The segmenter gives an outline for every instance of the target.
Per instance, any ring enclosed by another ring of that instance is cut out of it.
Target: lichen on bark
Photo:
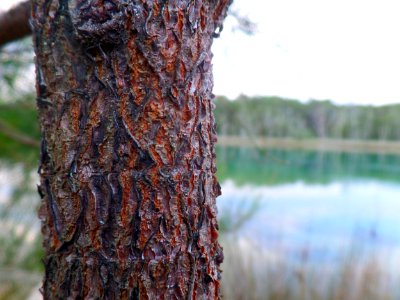
[[[32,17],[37,73],[37,101],[42,137],[39,193],[42,199],[40,211],[46,256],[44,260],[46,271],[42,291],[46,299],[219,299],[220,264],[223,257],[218,241],[217,213],[215,199],[221,192],[215,176],[216,169],[214,145],[216,138],[212,99],[211,46],[213,37],[219,32],[231,0],[33,0]]]

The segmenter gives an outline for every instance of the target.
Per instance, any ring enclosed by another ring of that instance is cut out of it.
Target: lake
[[[316,263],[331,263],[348,256],[350,252],[383,254],[387,261],[400,260],[400,155],[365,154],[303,151],[291,150],[269,150],[252,148],[220,147],[217,150],[219,180],[222,188],[222,194],[217,201],[220,214],[224,219],[229,218],[234,219],[243,212],[254,211],[249,219],[235,233],[229,233],[239,239],[250,240],[257,247],[273,252],[277,257],[291,258],[295,261],[304,257]]]
[[[229,147],[217,147],[218,175],[223,194],[217,200],[221,233],[221,242],[224,246],[225,259],[223,267],[223,293],[227,299],[246,299],[247,295],[240,296],[242,291],[254,290],[254,299],[268,299],[266,295],[284,292],[283,297],[273,299],[310,299],[297,297],[300,288],[304,296],[314,292],[324,296],[331,291],[335,294],[345,290],[351,292],[363,290],[372,281],[382,281],[377,296],[370,299],[399,299],[398,285],[400,254],[400,155],[366,154],[344,153]],[[0,166],[0,224],[4,230],[0,231],[0,268],[10,266],[0,273],[0,282],[21,281],[21,273],[17,273],[19,280],[10,275],[15,273],[17,267],[23,269],[24,292],[28,292],[40,281],[42,266],[40,260],[43,255],[39,236],[40,226],[36,211],[39,198],[36,191],[37,174],[35,170],[27,170],[20,165],[2,162]],[[385,298],[380,288],[384,288],[392,298]],[[340,299],[321,296],[312,299]],[[287,297],[289,291],[295,298]],[[375,265],[375,257],[380,259]],[[364,281],[360,275],[366,274]],[[367,299],[362,295],[359,299]]]
[[[217,200],[220,216],[220,225],[223,236],[234,236],[239,240],[253,243],[259,248],[272,253],[274,257],[295,262],[305,256],[311,261],[318,263],[330,263],[347,256],[350,252],[381,253],[389,260],[400,260],[400,155],[365,154],[287,150],[229,147],[217,147],[218,175],[222,188],[222,194]],[[37,176],[35,170],[26,173],[19,165],[3,164],[0,170],[0,222],[4,228],[14,227],[23,232],[29,230],[30,241],[39,231],[40,227],[35,210],[38,204],[36,189]],[[0,239],[7,237],[9,230],[0,233]],[[228,226],[239,227],[234,231]]]

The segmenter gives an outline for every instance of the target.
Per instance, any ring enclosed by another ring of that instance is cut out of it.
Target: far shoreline
[[[331,152],[363,153],[386,154],[400,154],[400,141],[374,140],[358,140],[342,139],[320,138],[299,139],[293,138],[248,137],[232,136],[218,136],[217,146],[248,147],[246,148],[277,149],[306,150],[312,151]]]

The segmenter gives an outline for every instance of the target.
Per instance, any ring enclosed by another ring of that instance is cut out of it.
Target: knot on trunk
[[[129,1],[118,1],[117,4],[111,1],[91,0],[74,0],[69,2],[69,10],[72,22],[73,25],[78,38],[83,44],[90,46],[101,44],[119,44],[124,42],[127,40],[128,34],[126,29],[127,17],[129,14]]]

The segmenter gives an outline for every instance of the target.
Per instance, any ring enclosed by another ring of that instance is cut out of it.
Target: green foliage
[[[301,103],[295,100],[282,99],[277,97],[266,97],[250,98],[242,96],[234,101],[230,101],[223,97],[216,98],[215,117],[218,125],[217,130],[220,135],[251,137],[288,137],[301,139],[316,138],[356,139],[365,140],[400,140],[400,117],[400,105],[392,105],[379,107],[367,106],[337,106],[328,101],[313,101],[306,103]],[[38,141],[40,136],[36,110],[33,95],[27,95],[12,102],[0,104],[0,120],[5,122],[18,131]],[[6,136],[0,131],[0,159],[6,159],[14,162],[19,161],[35,166],[38,158],[38,149],[24,145]]]
[[[215,117],[218,125],[217,130],[219,134],[223,135],[253,137],[288,137],[301,139],[310,138],[326,138],[372,140],[400,140],[400,131],[396,129],[400,128],[400,104],[376,107],[372,106],[350,105],[345,106],[335,105],[328,101],[311,101],[307,103],[302,103],[298,101],[276,97],[256,97],[252,98],[242,96],[231,102],[223,96],[216,99]]]
[[[44,265],[42,261],[44,257],[44,250],[42,244],[42,239],[41,235],[36,237],[34,241],[30,247],[28,252],[21,261],[18,265],[19,268],[29,271],[33,271],[42,272],[44,271]]]
[[[38,124],[36,107],[34,106],[33,96],[25,96],[25,97],[14,102],[6,104],[0,104],[0,120],[2,123],[6,123],[9,128],[39,142],[40,139],[39,124]],[[9,137],[4,131],[0,130],[0,159],[4,161],[16,162],[20,162],[33,167],[38,164],[39,148],[32,146],[23,144],[17,140]]]

